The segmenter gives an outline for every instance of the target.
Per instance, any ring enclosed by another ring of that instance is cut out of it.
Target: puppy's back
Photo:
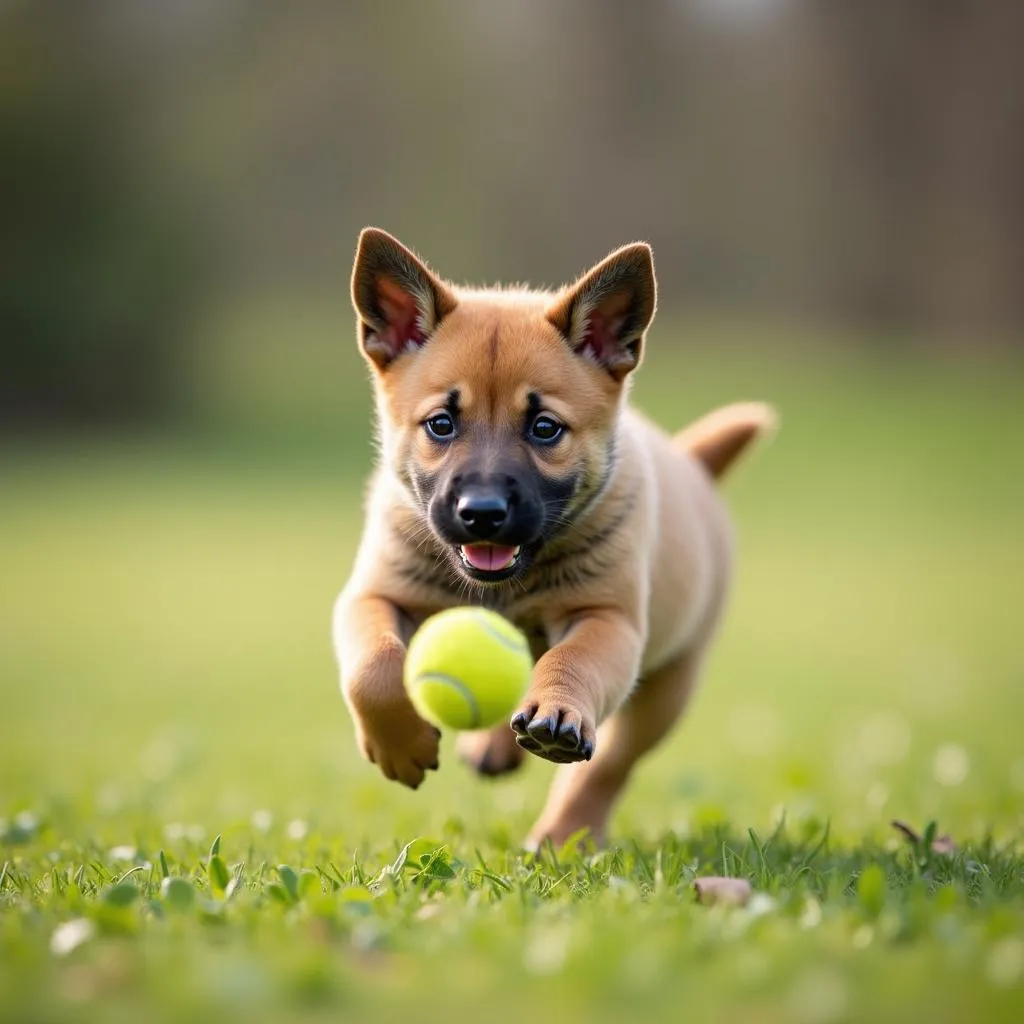
[[[729,511],[715,483],[753,441],[774,429],[776,419],[770,407],[755,403],[740,403],[717,409],[672,436],[635,410],[628,408],[623,426],[635,445],[643,449],[648,463],[654,510],[650,543],[649,643],[644,667],[648,672],[687,649],[705,643],[715,629],[729,585],[733,558],[733,532]]]

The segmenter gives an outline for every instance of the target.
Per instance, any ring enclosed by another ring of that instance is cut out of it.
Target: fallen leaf
[[[744,879],[732,877],[712,877],[695,878],[693,885],[699,902],[706,904],[720,904],[745,905],[752,895],[752,888],[749,882]]]

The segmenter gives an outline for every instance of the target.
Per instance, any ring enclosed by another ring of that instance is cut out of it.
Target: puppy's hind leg
[[[526,752],[518,745],[515,734],[507,723],[503,723],[490,730],[461,733],[458,737],[456,747],[458,755],[466,764],[480,775],[489,776],[499,776],[513,771],[521,765]]]
[[[602,728],[594,758],[589,762],[566,764],[559,769],[551,788],[546,806],[527,839],[528,849],[537,849],[546,839],[558,846],[580,830],[587,830],[589,839],[599,845],[604,843],[610,814],[636,763],[668,734],[684,710],[697,680],[703,652],[691,652],[679,657],[643,679],[625,705],[616,712]]]

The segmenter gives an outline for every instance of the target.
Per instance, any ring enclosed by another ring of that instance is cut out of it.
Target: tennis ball
[[[421,717],[435,726],[463,730],[488,728],[511,715],[525,693],[532,668],[532,657],[525,635],[500,614],[481,608],[461,607],[447,609],[428,618],[413,635],[407,653],[404,670],[405,686],[412,704]]]

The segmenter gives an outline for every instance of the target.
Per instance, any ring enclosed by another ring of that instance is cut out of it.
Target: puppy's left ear
[[[563,335],[576,353],[603,368],[620,383],[640,363],[644,334],[653,318],[656,307],[656,281],[651,248],[646,243],[634,243],[616,250],[565,290],[547,310],[546,317]]]

